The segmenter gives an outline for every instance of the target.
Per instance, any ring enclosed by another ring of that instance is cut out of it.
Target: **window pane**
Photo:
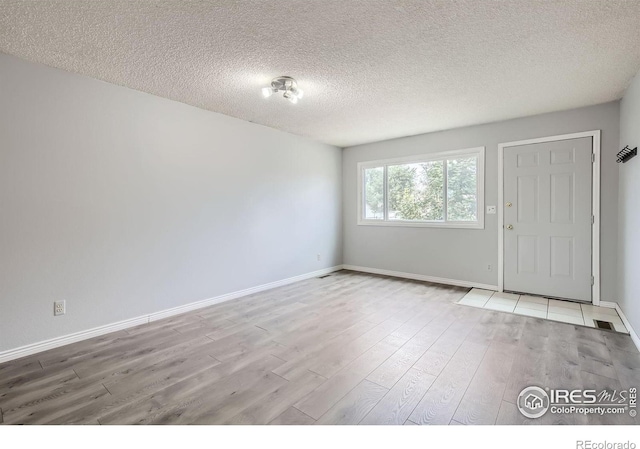
[[[447,221],[477,221],[477,170],[478,158],[476,156],[452,159],[447,161]]]
[[[384,167],[375,167],[377,168],[364,169],[365,197],[364,219],[384,219],[384,184],[383,180],[384,174]]]
[[[443,221],[444,188],[443,184],[444,166],[443,161],[431,161],[431,162],[390,166],[388,168],[389,212],[389,220],[418,221]]]

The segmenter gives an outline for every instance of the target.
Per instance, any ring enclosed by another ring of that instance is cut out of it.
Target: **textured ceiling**
[[[640,0],[489,1],[411,0],[134,1],[110,0],[20,1],[0,0],[0,52],[64,69],[336,145],[344,146],[582,106],[619,99],[640,65]],[[259,90],[278,74],[294,76],[306,95],[296,106],[277,95],[263,100]]]

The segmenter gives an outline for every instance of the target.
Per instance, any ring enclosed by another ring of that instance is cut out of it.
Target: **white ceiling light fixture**
[[[262,93],[265,98],[267,98],[277,92],[284,92],[282,96],[295,105],[301,97],[302,98],[304,94],[303,90],[299,89],[296,81],[294,78],[287,76],[280,76],[273,79],[270,86],[262,88]]]

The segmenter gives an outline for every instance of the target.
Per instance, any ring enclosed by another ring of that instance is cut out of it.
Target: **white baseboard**
[[[350,265],[343,265],[343,269],[368,273],[377,274],[409,279],[456,286],[498,291],[498,286],[478,283],[474,282],[436,277],[395,271],[373,268]]]
[[[80,341],[143,324],[148,323],[148,316],[143,316],[126,320],[97,327],[91,329],[70,334],[31,344],[1,352],[0,353],[0,363],[2,363],[59,347]]]
[[[206,307],[252,294],[282,286],[331,273],[343,269],[342,265],[336,266],[311,272],[277,281],[226,294],[196,302],[154,313],[149,315],[149,322],[155,321],[194,310]]]
[[[640,351],[640,339],[638,335],[633,328],[620,307],[618,303],[613,303],[606,303],[609,304],[613,304],[615,308],[623,323],[629,332],[629,334],[637,349]],[[603,304],[601,301],[601,307]],[[608,307],[607,305],[603,307]]]
[[[0,352],[0,363],[6,362],[62,346],[143,324],[206,307],[248,295],[331,273],[343,269],[342,265],[331,267],[273,282],[226,294],[200,301],[134,318],[66,335]]]

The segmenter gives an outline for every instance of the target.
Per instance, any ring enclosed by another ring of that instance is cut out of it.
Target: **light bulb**
[[[267,98],[271,96],[274,92],[273,88],[269,87],[265,87],[263,88],[262,89],[262,94],[264,98]]]
[[[288,90],[284,93],[283,97],[290,101],[291,103],[295,104],[298,102],[298,98],[292,90]]]
[[[296,87],[290,89],[290,91],[293,95],[299,99],[301,99],[303,96],[304,92]]]

